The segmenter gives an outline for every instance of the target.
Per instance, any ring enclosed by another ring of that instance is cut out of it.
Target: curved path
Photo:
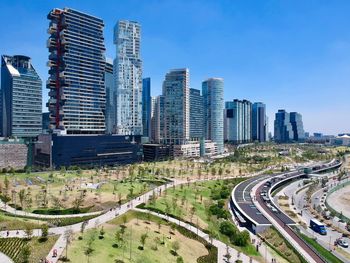
[[[6,255],[0,252],[0,262],[3,263],[13,263],[13,260],[11,259]]]

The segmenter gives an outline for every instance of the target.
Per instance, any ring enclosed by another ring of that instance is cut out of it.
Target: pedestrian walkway
[[[7,256],[4,254],[0,252],[0,262],[3,263],[13,263],[12,259],[11,259]]]

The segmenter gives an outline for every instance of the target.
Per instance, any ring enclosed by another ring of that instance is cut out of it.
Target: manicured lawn
[[[343,262],[339,259],[329,251],[323,247],[319,244],[313,239],[305,235],[300,233],[301,237],[310,245],[315,249],[316,249],[318,253],[330,262],[335,263],[341,263]]]
[[[226,220],[212,213],[220,213],[225,218],[229,220],[231,216],[226,209],[228,200],[232,190],[236,184],[244,180],[244,178],[233,179],[212,181],[200,182],[182,185],[175,188],[170,188],[159,197],[150,201],[145,207],[154,211],[160,211],[165,214],[165,213],[181,219],[199,227],[210,234],[214,237],[232,246],[232,243],[228,237],[220,232],[219,229],[220,223]],[[239,250],[253,256],[259,256],[259,254],[251,244],[244,247],[233,246]],[[224,206],[220,209],[216,209],[217,205],[220,201]]]
[[[88,247],[88,243],[92,241],[92,252],[88,262],[101,263],[115,262],[116,258],[124,262],[135,262],[150,263],[157,262],[161,263],[165,262],[174,263],[180,255],[185,262],[196,262],[199,257],[204,256],[208,254],[208,250],[202,243],[184,235],[165,221],[153,216],[138,212],[132,211],[123,216],[113,220],[103,225],[105,232],[103,240],[98,238],[100,229],[85,231],[82,240],[77,239],[81,234],[76,235],[74,240],[68,249],[68,257],[72,263],[87,262],[87,257],[84,253],[84,248]],[[116,242],[115,234],[120,228],[121,223],[126,226],[122,241]],[[171,252],[173,244],[176,240],[180,246],[176,256]],[[141,243],[140,239],[142,234],[147,234],[145,245],[143,250],[140,249]]]
[[[2,213],[0,213],[0,230],[12,230],[25,229],[26,227],[35,228],[39,228],[40,226],[40,224],[45,223],[42,221],[37,221],[39,220],[21,218],[12,216],[8,216]]]

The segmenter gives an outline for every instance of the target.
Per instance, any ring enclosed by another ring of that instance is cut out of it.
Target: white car
[[[341,238],[337,240],[337,244],[342,247],[346,248],[350,246],[349,245],[347,241],[343,239],[342,240]]]

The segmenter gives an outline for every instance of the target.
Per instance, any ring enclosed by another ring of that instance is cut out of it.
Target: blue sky
[[[306,0],[255,1],[251,0],[219,0],[215,1],[171,0],[103,0],[57,1],[37,0],[0,0],[0,15],[0,54],[24,54],[32,57],[34,65],[45,83],[47,78],[47,69],[46,65],[48,54],[46,47],[48,21],[46,16],[53,7],[70,7],[102,18],[105,22],[106,57],[113,58],[115,53],[113,42],[113,27],[118,19],[138,20],[142,26],[142,54],[144,69],[144,77],[148,76],[152,77],[152,95],[158,95],[161,91],[161,86],[165,73],[171,68],[189,67],[191,75],[191,87],[200,89],[202,80],[209,77],[223,77],[225,81],[225,100],[240,99],[246,98],[252,101],[261,101],[267,104],[271,131],[275,111],[281,108],[302,113],[306,131],[314,132],[319,131],[329,134],[350,131],[350,1]],[[44,89],[44,103],[46,102],[48,90]]]

